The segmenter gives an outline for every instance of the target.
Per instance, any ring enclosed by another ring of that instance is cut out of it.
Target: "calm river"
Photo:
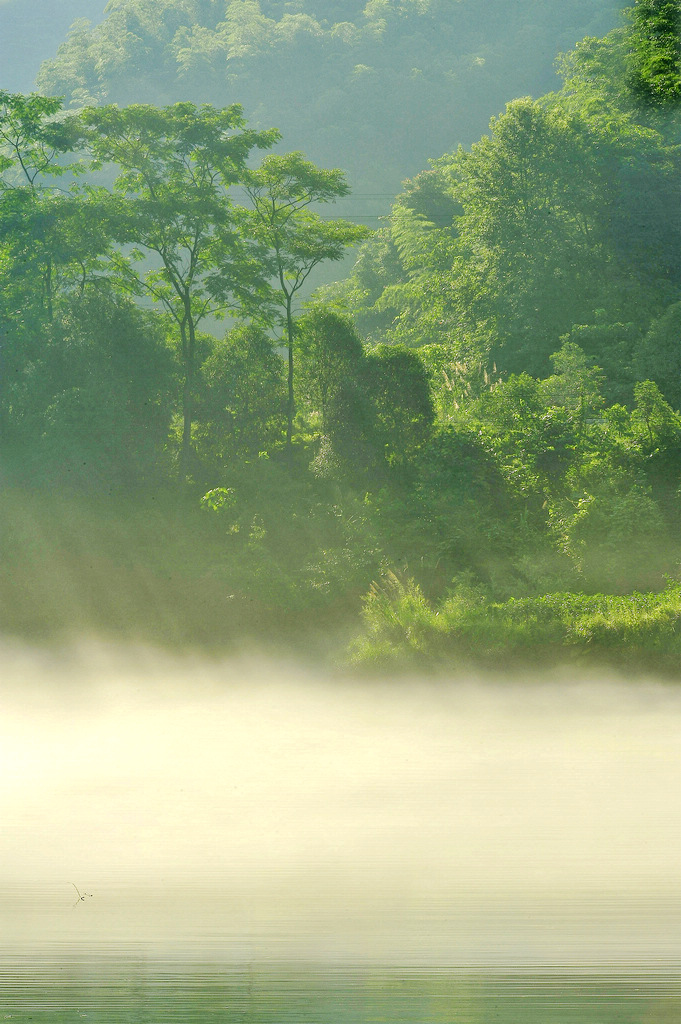
[[[677,1024],[681,1017],[681,687],[589,678],[364,682],[316,678],[291,666],[171,658],[145,651],[85,648],[73,654],[3,647],[0,736],[0,1021],[172,1022],[412,1022],[416,1024]]]

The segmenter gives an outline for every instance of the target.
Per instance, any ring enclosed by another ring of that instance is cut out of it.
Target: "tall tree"
[[[681,101],[681,0],[637,0],[629,13],[633,30],[633,38],[631,86],[635,96],[650,106],[667,108],[678,105]]]
[[[306,398],[312,408],[320,415],[323,434],[329,434],[341,396],[360,374],[360,368],[364,360],[364,348],[360,337],[350,319],[333,308],[318,303],[313,305],[299,321],[298,344],[303,387]],[[297,380],[301,383],[301,373]]]
[[[86,230],[70,231],[79,210],[79,204],[69,189],[56,189],[53,180],[75,170],[65,157],[81,147],[82,134],[76,117],[62,115],[62,102],[59,98],[8,93],[0,90],[0,234],[0,242],[9,248],[13,276],[28,276],[40,282],[42,304],[48,320],[52,320],[57,271],[82,259]]]
[[[273,274],[276,278],[288,353],[287,450],[290,457],[294,411],[294,305],[296,297],[316,265],[328,260],[337,261],[342,258],[347,247],[366,237],[369,229],[341,219],[326,219],[309,208],[314,204],[326,204],[349,194],[350,189],[341,169],[320,169],[298,152],[285,155],[269,155],[263,161],[260,168],[249,173],[246,182],[246,189],[253,205],[254,233],[271,251]]]
[[[110,234],[129,249],[111,251],[110,257],[121,286],[133,295],[146,296],[161,305],[175,325],[183,369],[181,475],[186,478],[190,474],[191,446],[198,325],[208,317],[222,318],[231,310],[247,306],[258,297],[265,301],[266,286],[253,245],[244,236],[228,190],[246,174],[246,161],[253,148],[268,148],[278,137],[278,132],[248,130],[238,105],[218,109],[184,102],[160,109],[149,105],[89,108],[83,114],[96,167],[112,162],[120,167],[108,203]]]
[[[28,398],[57,326],[59,304],[70,290],[83,293],[107,244],[99,221],[85,195],[77,187],[73,175],[82,167],[74,158],[83,145],[82,129],[76,116],[64,114],[59,98],[0,92],[0,432],[6,442],[27,443],[26,401],[18,395]]]

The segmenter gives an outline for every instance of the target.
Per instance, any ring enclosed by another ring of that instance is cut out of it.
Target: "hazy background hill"
[[[404,178],[422,169],[428,159],[478,137],[490,118],[513,95],[540,94],[555,87],[553,59],[586,34],[601,35],[617,22],[617,6],[604,0],[260,0],[111,0],[101,24],[76,23],[55,57],[45,61],[37,81],[42,92],[63,95],[74,105],[96,102],[172,102],[182,98],[218,104],[241,103],[249,120],[257,127],[277,126],[283,133],[283,148],[304,150],[315,162],[346,169],[355,193],[343,212],[371,221],[386,210]],[[70,0],[59,5],[42,0],[45,20],[52,25],[53,41],[64,35],[65,13],[98,17],[103,6],[99,0]],[[11,0],[3,12],[33,22],[28,5]],[[41,44],[46,59],[53,50],[36,36],[31,60]]]

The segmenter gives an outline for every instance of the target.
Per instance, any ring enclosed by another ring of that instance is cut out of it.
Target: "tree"
[[[373,430],[375,444],[385,460],[391,467],[403,467],[409,463],[430,437],[435,414],[428,373],[418,353],[401,345],[378,345],[367,354],[367,380],[375,411]]]
[[[296,392],[301,396],[311,415],[311,422],[320,430],[318,452],[312,464],[315,474],[321,477],[344,476],[351,479],[364,474],[375,461],[372,445],[376,415],[368,380],[368,365],[362,340],[349,317],[330,306],[315,301],[297,323],[296,343],[300,358]]]
[[[81,212],[79,200],[68,190],[54,188],[53,180],[75,170],[64,158],[82,146],[82,134],[76,117],[62,115],[62,102],[59,98],[8,93],[0,90],[0,171],[4,176],[0,181],[0,243],[7,247],[11,264],[11,276],[38,279],[41,289],[40,302],[48,319],[52,320],[57,271],[75,263],[82,268],[86,253],[92,249],[92,240],[82,222],[74,232],[73,225]]]
[[[75,149],[80,135],[75,116],[59,117],[63,104],[60,98],[42,96],[37,94],[25,95],[0,91],[0,146],[4,152],[0,153],[0,172],[14,166],[18,167],[23,184],[37,190],[40,178],[47,174],[57,176],[66,173],[67,168],[58,162],[62,155]],[[4,182],[2,188],[13,187]]]
[[[583,430],[587,419],[597,416],[603,405],[602,389],[604,378],[600,367],[594,365],[592,361],[575,341],[566,338],[558,351],[551,356],[555,373],[545,381],[544,387],[546,400],[550,406],[561,406],[573,413],[579,429]]]
[[[146,483],[157,477],[167,436],[176,382],[174,360],[166,342],[162,325],[150,310],[141,310],[123,296],[95,293],[63,304],[47,351],[44,371],[53,394],[44,413],[44,427],[38,451],[46,472],[70,474],[70,479],[89,486],[128,486]]]
[[[21,374],[10,374],[6,388],[7,417],[5,455],[18,479],[66,484],[80,488],[110,490],[151,482],[160,470],[176,386],[176,365],[166,341],[162,320],[150,311],[139,309],[129,298],[92,289],[84,294],[62,297],[51,325],[40,335],[40,347]]]
[[[82,129],[76,117],[63,115],[61,99],[33,94],[27,96],[1,91],[0,102],[0,432],[6,441],[16,442],[26,423],[22,410],[25,403],[17,397],[30,383],[35,384],[35,376],[56,326],[59,302],[70,292],[84,293],[107,243],[100,221],[87,198],[77,188],[72,178],[79,168],[70,158],[82,147]]]
[[[199,456],[213,467],[225,469],[236,459],[248,461],[264,451],[281,436],[281,418],[285,403],[284,364],[270,336],[263,328],[253,324],[242,324],[233,328],[223,340],[214,342],[211,352],[201,365],[200,382],[196,412],[197,426],[196,448]]]
[[[651,324],[647,333],[635,350],[633,362],[634,373],[638,381],[649,379],[655,381],[667,401],[676,409],[681,408],[681,301],[668,306],[660,317],[656,318]]]
[[[460,150],[451,166],[454,193],[465,210],[459,221],[459,254],[455,269],[461,272],[457,289],[465,317],[489,324],[494,345],[493,357],[499,368],[543,374],[560,335],[581,315],[586,323],[591,308],[599,302],[603,285],[604,241],[599,218],[609,197],[599,149],[586,122],[556,106],[548,107],[526,98],[510,102],[504,115],[491,121],[490,134],[474,145],[468,154]]]
[[[630,85],[634,96],[645,104],[653,107],[666,108],[677,106],[681,100],[681,0],[637,0],[629,13],[631,21],[633,46]]]
[[[661,273],[673,276],[675,265],[669,256],[677,218],[675,177],[658,132],[618,120],[613,132],[604,121],[590,118],[587,110],[573,110],[562,96],[536,102],[527,98],[512,101],[502,115],[491,120],[490,133],[470,148],[443,156],[427,174],[418,175],[393,207],[388,236],[364,246],[352,282],[342,292],[373,340],[397,341],[412,346],[434,343],[449,346],[452,360],[472,382],[484,371],[547,373],[560,338],[576,323],[587,325],[604,316],[613,321],[642,319],[659,298]],[[659,182],[659,220],[656,202],[655,223],[664,225],[664,245],[648,231],[649,187]]]
[[[246,189],[252,202],[254,233],[271,251],[273,273],[279,285],[279,302],[282,309],[288,355],[288,389],[286,446],[290,458],[294,410],[294,301],[314,268],[323,261],[337,261],[341,259],[347,246],[358,242],[369,233],[366,228],[341,219],[327,220],[308,208],[315,203],[326,204],[350,193],[343,171],[320,169],[298,153],[283,155],[268,155],[258,170],[250,172],[246,180]]]
[[[96,167],[111,162],[120,167],[108,204],[109,230],[117,241],[131,247],[128,251],[111,251],[110,259],[121,286],[133,295],[147,296],[161,305],[174,323],[183,365],[181,475],[186,478],[190,472],[197,328],[206,317],[221,318],[234,308],[244,309],[258,297],[265,302],[265,286],[253,246],[242,233],[238,213],[229,199],[229,188],[243,177],[247,158],[253,148],[268,148],[278,137],[276,130],[259,132],[247,129],[238,105],[219,110],[209,105],[179,103],[162,109],[148,106],[89,108],[82,113]]]
[[[322,304],[314,304],[299,321],[298,344],[300,353],[303,384],[307,399],[314,410],[320,414],[323,432],[327,434],[333,418],[333,412],[339,396],[355,376],[359,376],[359,368],[365,356],[362,341],[350,319],[337,311]]]

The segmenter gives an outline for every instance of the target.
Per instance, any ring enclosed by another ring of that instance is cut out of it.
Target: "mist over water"
[[[91,648],[59,653],[5,648],[0,729],[0,930],[4,950],[145,948],[170,956],[216,955],[237,962],[306,962],[468,966],[627,965],[665,970],[677,963],[681,927],[680,824],[681,793],[681,691],[661,684],[560,676],[537,680],[465,678],[371,682],[314,676],[302,669],[268,663],[170,658],[150,651]]]

